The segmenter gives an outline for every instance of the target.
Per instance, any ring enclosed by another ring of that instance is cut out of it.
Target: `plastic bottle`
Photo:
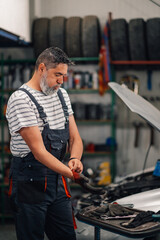
[[[70,69],[68,75],[68,88],[71,89],[73,88],[73,70]]]
[[[88,88],[90,77],[90,73],[88,72],[84,72],[85,76],[84,74],[84,87],[87,88]]]
[[[98,75],[96,71],[92,73],[92,85],[93,89],[98,89]]]
[[[12,89],[13,78],[15,69],[13,67],[9,67],[7,77],[7,87],[6,85],[7,89]]]
[[[75,90],[76,89],[80,89],[81,80],[81,76],[80,73],[76,73],[74,77]]]
[[[8,82],[7,84],[8,78],[8,73],[6,71],[3,76],[3,89],[6,90],[7,90],[7,88]]]
[[[66,89],[68,89],[68,76],[64,76],[63,81],[63,87]]]
[[[30,79],[31,71],[28,64],[26,64],[24,68],[22,70],[22,79],[23,83],[25,83],[29,81]]]
[[[18,88],[22,85],[20,71],[20,65],[16,65],[14,79],[12,86],[13,89],[17,89]]]

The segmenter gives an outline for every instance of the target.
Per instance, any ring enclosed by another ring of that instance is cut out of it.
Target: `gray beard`
[[[40,81],[40,87],[42,91],[45,95],[51,95],[57,92],[58,90],[59,89],[50,88],[48,85],[46,80],[47,76],[48,75],[46,75],[42,77]]]

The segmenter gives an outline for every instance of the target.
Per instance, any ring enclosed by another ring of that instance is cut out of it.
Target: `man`
[[[12,94],[8,102],[6,116],[8,121],[11,138],[11,142],[10,146],[13,157],[10,173],[10,185],[9,194],[11,201],[12,208],[14,209],[17,238],[19,240],[40,240],[44,239],[44,231],[50,239],[59,240],[71,239],[76,239],[74,228],[74,221],[70,199],[70,195],[65,177],[74,180],[73,172],[81,173],[83,169],[81,158],[83,149],[82,142],[74,118],[73,113],[68,95],[64,89],[60,88],[63,83],[63,79],[67,74],[68,66],[72,63],[63,51],[58,48],[51,47],[43,51],[37,59],[35,66],[35,71],[31,79]],[[62,162],[66,151],[67,143],[70,155],[70,159],[67,166]]]

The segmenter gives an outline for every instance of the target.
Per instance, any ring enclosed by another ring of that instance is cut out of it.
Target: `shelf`
[[[104,157],[114,155],[114,153],[110,152],[90,152],[84,151],[82,157],[93,158],[100,157]],[[69,153],[66,153],[66,159],[70,158],[69,157]]]
[[[69,93],[67,94],[99,94],[99,90],[97,89],[67,89],[65,90]],[[17,90],[18,89],[12,89],[4,90],[0,89],[1,94],[2,92],[8,94],[12,94],[13,92]],[[113,90],[109,89],[104,92],[108,93],[112,93],[110,92]]]
[[[66,89],[66,91],[70,94],[95,94],[99,93],[99,90],[97,89]],[[104,92],[110,93],[111,93],[111,92],[110,88],[109,90],[107,90]]]
[[[26,42],[23,38],[15,34],[4,29],[0,28],[0,43],[1,47],[27,47],[31,46],[31,43],[30,42]]]
[[[83,155],[83,157],[88,157],[92,158],[101,157],[109,156],[114,153],[108,152],[84,152]]]
[[[4,65],[9,64],[22,64],[26,63],[35,64],[36,60],[37,59],[6,59],[8,60],[3,60],[2,62]],[[97,57],[78,57],[74,58],[70,58],[70,60],[78,62],[82,62],[91,61],[95,62],[99,61],[99,58]]]
[[[110,61],[110,64],[115,65],[124,65],[128,64],[133,65],[160,65],[160,61]]]
[[[84,61],[96,61],[94,62],[99,61],[99,57],[74,57],[76,58],[72,57],[74,58],[69,58],[73,61],[79,61],[77,62],[81,61],[79,62]]]
[[[98,92],[98,90],[92,89],[66,89],[66,91],[70,94],[89,94],[87,93],[94,94],[92,93],[97,94]]]
[[[13,59],[7,59],[9,60],[4,60],[2,61],[3,65],[12,64],[25,64],[26,63],[35,64],[35,61],[37,60],[33,59],[17,59],[11,60]]]

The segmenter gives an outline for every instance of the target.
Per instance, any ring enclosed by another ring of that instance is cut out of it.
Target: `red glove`
[[[89,182],[89,179],[82,174],[80,173],[78,173],[73,170],[72,171],[75,183],[77,183],[81,185],[85,182],[87,182],[85,183]]]
[[[98,194],[103,195],[105,192],[102,188],[98,187],[94,187],[89,184],[89,179],[82,174],[80,173],[78,173],[73,170],[72,171],[75,183],[80,184],[84,190],[85,189],[88,192],[95,194]]]

